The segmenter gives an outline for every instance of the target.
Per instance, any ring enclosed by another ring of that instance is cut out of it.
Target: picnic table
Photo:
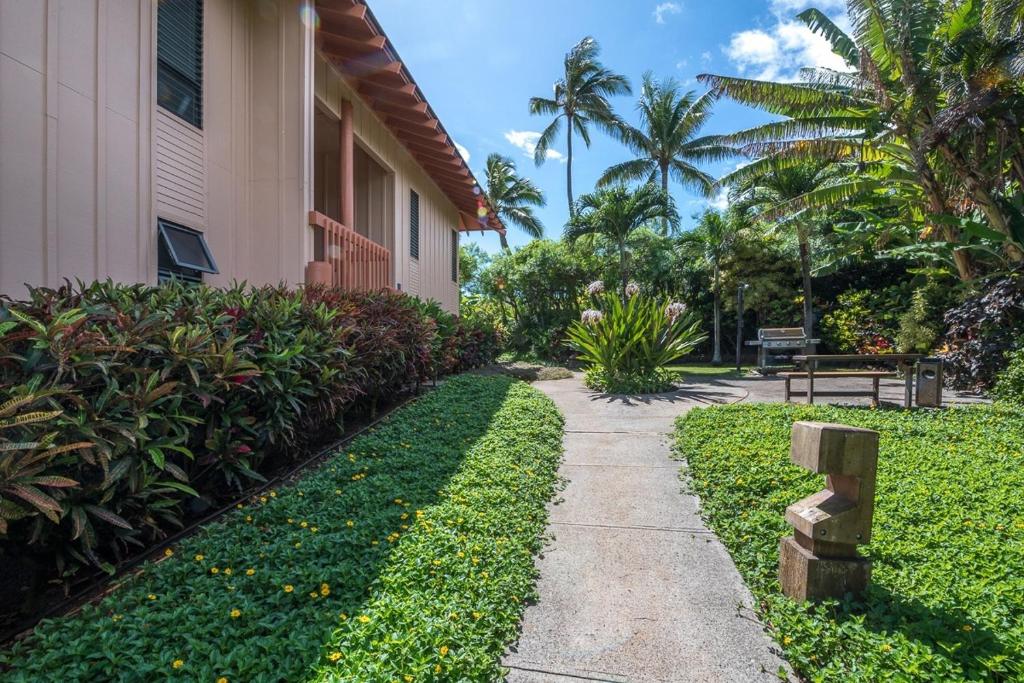
[[[905,383],[904,406],[909,409],[912,405],[913,365],[925,355],[916,353],[877,353],[873,354],[805,354],[793,356],[793,361],[806,369],[802,372],[780,373],[786,378],[786,397],[787,403],[791,395],[806,395],[809,403],[813,404],[815,395],[814,378],[861,378],[872,379],[872,392],[846,391],[817,392],[817,396],[872,396],[874,403],[878,403],[879,380],[888,377],[896,377],[895,373],[871,371],[819,371],[819,365],[833,363],[851,363],[860,364],[895,363],[897,368],[903,370]],[[807,392],[790,392],[790,383],[793,378],[806,378],[808,383]]]

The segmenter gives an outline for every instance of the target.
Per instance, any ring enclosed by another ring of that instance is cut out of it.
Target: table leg
[[[905,375],[905,386],[904,407],[909,410],[912,406],[912,383],[913,379],[912,366],[909,364],[903,364],[903,367]]]
[[[816,362],[812,360],[807,362],[808,379],[808,404],[814,405],[814,373]]]

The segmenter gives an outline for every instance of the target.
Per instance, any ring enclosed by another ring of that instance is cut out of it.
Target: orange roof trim
[[[361,0],[315,0],[315,10],[319,19],[317,30],[317,47],[416,160],[458,209],[460,217],[459,231],[491,229],[504,233],[504,226],[483,197],[480,187],[468,166],[365,2]],[[484,213],[483,222],[477,217]]]

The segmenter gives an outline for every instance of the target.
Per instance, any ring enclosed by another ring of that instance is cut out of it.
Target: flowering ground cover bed
[[[1024,413],[989,406],[933,411],[912,411],[773,405],[739,405],[691,411],[677,422],[677,452],[687,460],[691,484],[702,499],[703,514],[728,549],[757,600],[762,617],[798,673],[814,681],[949,680],[1024,680]],[[791,602],[781,594],[777,578],[779,539],[792,532],[783,519],[785,506],[823,488],[823,478],[789,463],[790,426],[797,420],[837,422],[880,431],[879,466],[872,541],[861,551],[874,560],[873,581],[863,601],[832,601],[817,607]]]
[[[555,490],[563,421],[552,403],[527,385],[503,376],[460,376],[446,381],[438,390],[401,409],[295,485],[274,490],[176,546],[93,605],[74,615],[41,623],[29,638],[0,655],[0,670],[7,681],[179,680],[183,681],[420,680],[491,680],[500,674],[499,656],[514,636],[524,604],[533,594],[533,555],[540,550],[546,518],[545,504]]]

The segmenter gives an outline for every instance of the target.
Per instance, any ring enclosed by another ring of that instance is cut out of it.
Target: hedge
[[[529,386],[506,377],[462,375],[396,412],[296,485],[275,490],[178,545],[100,602],[73,616],[42,622],[29,639],[0,656],[4,681],[180,680],[185,681],[374,680],[492,680],[500,675],[500,655],[514,636],[525,603],[533,594],[533,555],[539,551],[561,452],[562,419],[551,401]]]
[[[0,300],[0,560],[28,575],[68,580],[86,564],[110,570],[122,559],[154,544],[188,520],[239,496],[341,430],[345,414],[357,407],[375,408],[377,401],[425,379],[490,361],[497,350],[488,330],[468,330],[438,307],[395,292],[357,293],[317,288],[291,291],[282,287],[212,289],[208,287],[119,285],[109,282],[30,291],[28,301]]]
[[[1024,413],[988,406],[931,411],[912,411],[772,405],[745,405],[694,410],[677,422],[677,452],[687,460],[691,484],[702,500],[702,511],[713,531],[721,538],[758,602],[760,614],[797,672],[813,681],[943,680],[1024,680],[1024,451]],[[785,506],[823,488],[823,478],[789,463],[789,430],[796,419],[835,422],[874,429],[881,433],[878,478],[872,542],[861,550],[874,561],[872,582],[863,601],[830,601],[818,607],[795,603],[781,595],[777,579],[778,539],[792,532],[783,519]]]

